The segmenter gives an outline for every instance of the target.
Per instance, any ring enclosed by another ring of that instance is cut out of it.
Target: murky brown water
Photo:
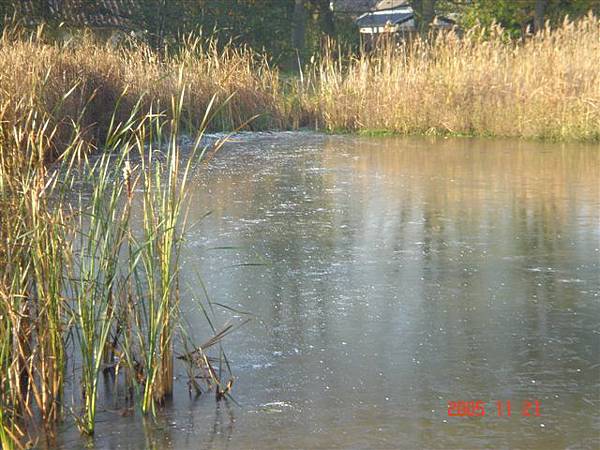
[[[240,405],[215,401],[211,395],[189,400],[183,370],[172,407],[155,423],[101,413],[95,441],[99,448],[287,448],[599,448],[600,440],[600,149],[595,147],[480,140],[439,140],[348,137],[282,133],[270,135],[242,135],[212,160],[209,170],[198,176],[191,221],[213,211],[190,234],[185,257],[185,276],[192,296],[202,296],[196,274],[201,273],[213,301],[256,314],[256,319],[229,337],[225,345],[238,380],[233,394]],[[448,401],[486,401],[485,417],[448,417]],[[190,307],[186,316],[202,337],[207,327],[199,312]],[[60,436],[63,447],[74,448],[83,445],[75,430],[68,430]],[[522,417],[522,401],[540,401],[540,416]],[[512,416],[497,417],[497,400],[512,402]],[[223,310],[222,321],[236,314]]]

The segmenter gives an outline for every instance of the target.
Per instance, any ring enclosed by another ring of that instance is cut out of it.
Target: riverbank
[[[332,132],[353,132],[365,134],[407,134],[508,137],[565,141],[598,141],[600,137],[600,76],[596,63],[600,57],[600,23],[596,17],[588,17],[576,23],[566,23],[560,28],[544,32],[524,42],[509,42],[501,29],[473,29],[460,38],[453,34],[441,35],[429,42],[417,40],[403,46],[390,46],[368,55],[337,58],[334,51],[326,50],[304,68],[301,76],[284,76],[261,55],[247,48],[236,48],[189,37],[180,49],[159,54],[142,43],[133,41],[117,49],[98,42],[90,34],[66,45],[47,44],[42,36],[25,38],[20,31],[7,32],[0,42],[0,67],[2,119],[5,124],[14,124],[31,109],[49,114],[54,124],[58,124],[64,140],[75,120],[83,132],[101,145],[112,119],[125,120],[142,97],[141,112],[153,103],[157,109],[167,110],[182,86],[186,91],[182,103],[182,125],[194,130],[214,96],[219,107],[210,124],[211,130],[232,130],[240,128],[253,130],[310,128]]]

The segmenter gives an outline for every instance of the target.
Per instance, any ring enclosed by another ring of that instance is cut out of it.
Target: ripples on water
[[[191,287],[188,296],[201,296],[195,273],[201,272],[213,300],[255,314],[258,318],[227,340],[226,347],[239,379],[234,392],[241,406],[214,402],[212,396],[195,401],[188,399],[183,374],[173,405],[156,424],[144,428],[138,419],[106,416],[98,426],[98,447],[138,448],[141,444],[179,448],[354,447],[448,448],[507,447],[550,448],[597,448],[600,434],[600,163],[598,147],[477,140],[370,139],[297,133],[242,134],[224,148],[196,178],[191,222],[212,211],[189,235],[184,271]],[[448,417],[447,402],[451,400],[482,400],[488,402],[484,418]],[[541,417],[520,417],[521,402],[528,399],[541,401]],[[512,401],[513,417],[496,417],[495,400]],[[201,314],[191,309],[187,313],[199,336],[207,335]],[[65,447],[77,441],[65,432]],[[225,310],[223,320],[235,315]]]

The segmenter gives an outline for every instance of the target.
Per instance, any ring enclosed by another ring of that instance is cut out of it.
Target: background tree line
[[[487,26],[495,22],[499,24],[514,36],[518,36],[528,32],[534,32],[543,28],[548,21],[551,26],[560,25],[566,16],[575,19],[591,11],[596,14],[600,14],[600,0],[417,0],[417,2],[437,4],[442,11],[455,11],[459,13],[461,27],[468,28],[478,23]]]
[[[76,18],[116,16],[117,26],[128,32],[134,29],[153,45],[159,47],[165,42],[176,41],[184,32],[203,30],[203,34],[213,34],[223,42],[229,40],[265,51],[279,63],[294,61],[297,56],[308,56],[318,49],[324,37],[333,37],[345,44],[356,47],[359,42],[359,34],[351,14],[338,14],[330,8],[331,0],[0,0],[0,17],[10,17],[14,14],[26,16],[27,23],[45,22],[51,25],[61,23],[70,26],[81,26]],[[568,15],[575,19],[591,10],[600,14],[600,0],[410,0],[421,32],[426,33],[436,14],[449,15],[457,20],[459,26],[467,28],[478,23],[487,26],[496,21],[516,37],[529,28],[531,31],[542,28],[547,20],[552,24],[559,23]],[[101,26],[100,22],[91,25]]]
[[[204,35],[211,35],[223,42],[231,40],[241,45],[246,44],[258,50],[263,50],[279,62],[294,56],[297,52],[308,54],[316,50],[323,36],[336,36],[344,40],[358,40],[351,16],[335,17],[330,8],[330,0],[87,0],[0,0],[0,17],[9,18],[14,15],[28,25],[43,22],[51,26],[60,24],[64,26],[80,27],[84,18],[117,16],[118,27],[111,24],[105,26],[99,21],[86,23],[96,28],[119,28],[127,32],[134,31],[156,47],[176,40],[186,33],[201,30]]]

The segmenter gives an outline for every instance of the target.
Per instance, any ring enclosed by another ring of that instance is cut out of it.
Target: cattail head
[[[131,173],[131,166],[129,161],[125,161],[125,163],[123,169],[123,178],[126,186],[128,198],[131,199],[132,195]]]

